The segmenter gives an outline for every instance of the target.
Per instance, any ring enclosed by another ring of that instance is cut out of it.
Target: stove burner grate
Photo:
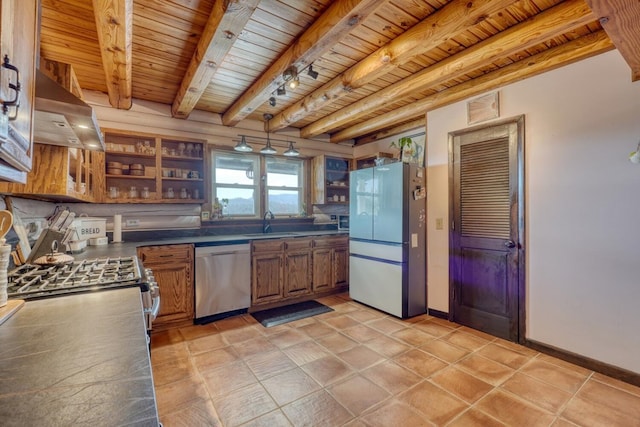
[[[78,261],[63,265],[47,266],[28,264],[23,265],[13,270],[8,273],[8,298],[28,298],[49,296],[91,290],[105,289],[140,283],[142,276],[137,257],[115,257],[113,258],[100,258]]]

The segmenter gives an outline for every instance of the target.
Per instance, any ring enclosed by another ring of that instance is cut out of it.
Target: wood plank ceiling
[[[268,129],[298,128],[305,139],[328,133],[332,142],[354,141],[360,144],[424,125],[424,112],[618,47],[631,69],[632,80],[640,77],[640,27],[627,24],[640,16],[640,2],[629,0],[610,2],[591,0],[450,0],[107,0],[42,0],[41,57],[73,65],[82,89],[106,92],[113,107],[128,109],[135,98],[171,105],[174,117],[186,119],[194,108],[219,114],[226,126],[234,126],[245,118],[263,121],[264,113],[272,114]],[[298,72],[299,84],[294,90],[285,85],[283,73],[292,66]],[[310,76],[311,66],[318,78]],[[287,93],[277,94],[283,86]]]

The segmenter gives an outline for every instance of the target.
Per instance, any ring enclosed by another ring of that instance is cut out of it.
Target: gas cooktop
[[[136,256],[130,257],[101,258],[78,261],[57,265],[43,265],[25,264],[13,270],[8,273],[8,298],[31,299],[64,295],[72,293],[83,292],[130,286],[139,286],[143,284],[142,270]]]

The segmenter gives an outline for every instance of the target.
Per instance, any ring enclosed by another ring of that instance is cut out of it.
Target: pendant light
[[[241,140],[234,148],[235,151],[244,152],[251,152],[254,150],[251,146],[247,144],[246,139],[244,135],[241,135]]]
[[[263,116],[266,123],[267,133],[267,139],[266,146],[260,150],[261,155],[262,154],[276,154],[276,150],[271,146],[271,144],[269,136],[269,120],[273,119],[273,114],[265,113]]]
[[[282,154],[285,156],[291,157],[295,157],[300,155],[299,151],[294,148],[293,144],[294,143],[290,141],[289,144],[289,148]]]

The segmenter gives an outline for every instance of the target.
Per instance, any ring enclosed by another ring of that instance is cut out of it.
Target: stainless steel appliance
[[[338,215],[338,230],[349,230],[349,215]]]
[[[350,295],[353,299],[401,318],[411,317],[426,312],[426,264],[425,254],[426,234],[425,169],[399,162],[353,171],[350,176],[350,250],[349,279]]]
[[[251,275],[250,244],[231,244],[229,245],[196,247],[195,252],[195,323],[205,323],[239,313],[246,312],[251,303]]]
[[[100,258],[47,265],[25,264],[12,270],[8,274],[8,298],[13,299],[20,299],[29,300],[105,290],[126,287],[140,287],[141,295],[147,331],[151,332],[153,319],[157,316],[160,306],[160,298],[158,285],[155,281],[151,270],[143,268],[137,257],[126,257]]]

